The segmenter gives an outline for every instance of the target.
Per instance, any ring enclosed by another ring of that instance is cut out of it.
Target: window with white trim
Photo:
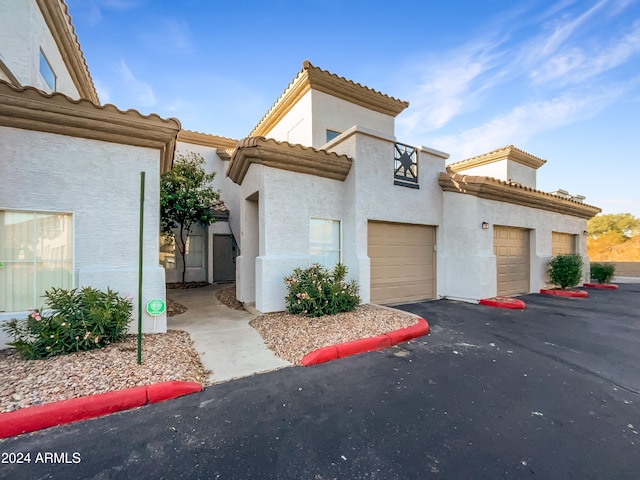
[[[0,312],[15,312],[43,307],[44,301],[44,292],[54,287],[69,289],[73,287],[73,249],[72,214],[16,211],[0,211]]]
[[[310,255],[311,263],[317,263],[327,268],[332,269],[336,264],[341,262],[341,242],[340,221],[338,220],[315,218],[310,218]]]
[[[195,235],[189,234],[186,241],[185,250],[185,258],[186,268],[204,268],[204,235]]]
[[[42,77],[51,90],[52,91],[56,91],[56,76],[49,62],[43,52],[40,49],[39,66],[39,70]]]

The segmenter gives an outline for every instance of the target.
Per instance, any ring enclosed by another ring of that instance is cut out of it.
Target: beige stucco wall
[[[586,229],[586,220],[570,216],[523,206],[483,199],[471,195],[449,192],[444,192],[444,244],[440,249],[440,267],[444,276],[444,283],[441,293],[447,297],[476,300],[495,296],[497,292],[497,270],[493,246],[493,225],[518,227],[531,230],[530,237],[530,292],[535,293],[545,286],[548,260],[552,257],[552,231],[577,235],[578,251],[583,257],[585,264],[582,280],[587,280],[589,260],[586,254],[586,242],[583,233]],[[482,229],[482,222],[489,223],[489,229]]]
[[[268,138],[272,138],[279,141],[285,141],[294,144],[299,144],[307,146],[313,146],[312,103],[312,92],[308,91],[274,127],[264,136]]]
[[[343,132],[356,125],[376,131],[392,137],[394,133],[394,117],[373,111],[338,98],[315,90],[309,90],[265,136],[281,141],[320,148],[326,144],[326,129]]]
[[[56,76],[56,91],[63,93],[73,98],[79,98],[79,93],[73,82],[52,35],[48,28],[39,8],[34,0],[0,0],[0,34],[0,51],[4,62],[21,84],[35,87],[46,92],[52,92],[40,74],[39,69],[40,48],[44,52]]]
[[[457,171],[459,174],[476,176],[485,176],[494,178],[505,181],[511,181],[516,182],[531,188],[536,188],[536,179],[537,173],[535,169],[521,164],[512,160],[505,159],[479,166]]]
[[[343,182],[305,174],[296,173],[254,164],[249,169],[240,189],[242,217],[241,234],[243,247],[237,261],[238,299],[244,302],[254,303],[257,310],[267,312],[284,310],[286,287],[283,280],[297,268],[307,268],[310,264],[310,218],[329,218],[343,221],[345,204]],[[253,198],[258,191],[258,201],[246,200],[247,196]],[[252,285],[258,285],[253,296]]]
[[[154,298],[165,298],[164,269],[158,264],[159,206],[159,176],[160,154],[158,150],[5,127],[0,127],[0,176],[3,180],[3,186],[0,190],[0,209],[72,213],[73,218],[74,256],[73,266],[74,287],[91,286],[101,289],[111,288],[123,294],[129,293],[137,300],[140,172],[146,171],[142,305]],[[154,318],[143,312],[143,329],[147,332],[154,330]],[[157,317],[156,332],[166,331],[166,315]],[[25,314],[25,312],[7,312],[0,315],[0,321]],[[137,324],[135,319],[131,325],[135,329]],[[132,317],[137,320],[137,309]]]
[[[345,204],[349,206],[345,211],[346,224],[352,227],[344,229],[346,263],[355,278],[359,281],[362,301],[367,304],[370,300],[370,262],[367,252],[368,220],[374,220],[435,226],[439,227],[442,223],[442,193],[437,182],[438,173],[444,171],[447,154],[426,148],[418,151],[419,179],[420,189],[415,189],[394,185],[394,137],[359,126],[347,131],[330,144],[329,150],[348,155],[354,158],[352,170],[345,182]],[[437,228],[437,244],[444,242],[442,229]],[[437,278],[438,291],[440,283]]]

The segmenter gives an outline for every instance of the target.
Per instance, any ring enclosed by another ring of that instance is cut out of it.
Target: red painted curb
[[[428,324],[426,320],[419,318],[417,323],[411,326],[401,329],[390,332],[386,334],[391,340],[391,345],[396,345],[403,342],[428,334],[430,329]]]
[[[588,288],[600,289],[609,290],[614,290],[619,288],[620,287],[616,284],[596,284],[587,283],[583,284],[583,287]]]
[[[360,353],[387,348],[391,346],[390,338],[385,334],[374,337],[371,337],[343,343],[336,345],[338,354],[338,358],[342,358]]]
[[[419,318],[417,324],[401,329],[397,330],[381,335],[357,340],[320,348],[313,351],[306,355],[301,361],[302,366],[308,366],[328,362],[340,358],[366,352],[390,347],[390,346],[422,336],[429,332],[429,326],[426,320]]]
[[[301,361],[302,366],[308,366],[328,362],[334,360],[338,358],[338,351],[336,346],[327,346],[315,350],[306,355]]]
[[[505,298],[509,298],[509,301],[502,301],[496,298],[482,299],[479,302],[480,305],[492,306],[497,308],[518,309],[525,309],[526,305],[524,301],[517,299],[507,297]]]
[[[199,383],[189,382],[171,381],[152,385],[134,387],[121,390],[91,395],[35,406],[24,408],[10,412],[0,413],[0,438],[6,438],[17,435],[56,426],[106,415],[120,411],[142,406],[148,403],[154,403],[203,390]]]
[[[542,294],[552,295],[566,297],[581,298],[585,298],[589,296],[588,292],[584,291],[576,290],[559,290],[541,289],[540,292]]]
[[[202,387],[201,384],[194,382],[172,381],[168,381],[147,386],[147,404],[155,403],[202,391]]]

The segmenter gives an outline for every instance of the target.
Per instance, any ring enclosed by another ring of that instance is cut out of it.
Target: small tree
[[[559,286],[563,289],[575,286],[579,283],[582,275],[582,268],[583,264],[582,257],[578,254],[570,254],[566,255],[560,255],[551,259],[548,264],[550,268],[549,274],[551,283]]]
[[[215,172],[207,174],[203,168],[204,160],[200,154],[190,152],[185,155],[178,154],[174,160],[174,165],[172,169],[161,176],[161,196],[160,200],[161,216],[161,234],[175,239],[175,244],[182,258],[182,281],[184,284],[186,269],[186,242],[190,229],[194,224],[209,225],[215,221],[211,209],[211,203],[219,198],[219,194],[213,190],[211,184],[215,176]],[[179,229],[176,236],[173,229]]]

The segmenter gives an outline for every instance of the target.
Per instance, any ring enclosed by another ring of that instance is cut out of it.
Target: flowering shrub
[[[110,289],[104,292],[85,286],[79,291],[54,288],[45,293],[46,314],[44,310],[34,310],[24,319],[14,319],[2,325],[2,329],[14,340],[8,344],[14,347],[25,359],[40,359],[73,352],[101,348],[112,342],[124,339],[132,312],[132,298],[120,296]]]
[[[347,282],[345,280],[347,269],[343,264],[337,264],[332,272],[317,264],[313,264],[310,268],[303,270],[299,268],[295,269],[292,275],[284,278],[288,288],[288,292],[285,299],[287,311],[290,313],[316,317],[351,311],[361,302],[358,293],[359,287],[355,281]]]

